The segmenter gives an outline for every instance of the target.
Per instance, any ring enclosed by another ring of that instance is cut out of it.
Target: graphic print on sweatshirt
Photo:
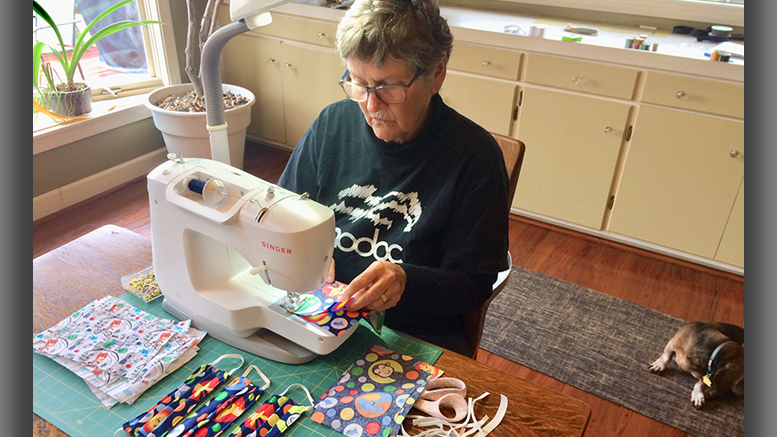
[[[345,214],[350,222],[356,222],[360,220],[368,220],[374,225],[374,235],[364,236],[355,236],[336,227],[336,247],[343,252],[349,252],[354,251],[364,258],[372,257],[380,261],[386,260],[395,263],[402,263],[402,253],[404,249],[399,244],[390,244],[385,241],[380,241],[380,229],[388,230],[395,226],[404,226],[402,232],[410,232],[419,219],[423,211],[417,192],[405,193],[396,191],[392,191],[382,196],[375,196],[377,189],[374,185],[363,186],[355,184],[338,192],[339,203],[335,203],[329,206],[336,213]]]

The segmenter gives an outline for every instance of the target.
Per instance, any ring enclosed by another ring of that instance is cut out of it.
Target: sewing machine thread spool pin
[[[205,202],[209,205],[215,207],[222,203],[227,198],[227,189],[223,182],[217,179],[212,179],[205,181],[192,176],[186,182],[186,187],[192,192],[200,195]]]

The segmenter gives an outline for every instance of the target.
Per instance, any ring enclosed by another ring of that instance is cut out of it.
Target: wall
[[[129,125],[83,139],[33,156],[33,198],[48,192],[101,172],[164,147],[164,143],[161,133],[154,127],[151,117]]]

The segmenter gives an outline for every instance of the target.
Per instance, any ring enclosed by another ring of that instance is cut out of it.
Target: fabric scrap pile
[[[190,321],[179,321],[159,318],[137,308],[118,298],[107,296],[90,303],[56,325],[38,334],[33,337],[33,351],[50,358],[82,378],[105,407],[109,408],[118,403],[134,403],[140,395],[155,383],[187,362],[196,355],[199,343],[207,333],[190,327]]]

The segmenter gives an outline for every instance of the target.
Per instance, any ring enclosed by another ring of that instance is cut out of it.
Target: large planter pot
[[[78,116],[89,113],[92,109],[91,98],[91,87],[87,86],[86,88],[80,90],[67,92],[53,91],[49,91],[46,93],[48,109],[57,114],[72,117]]]
[[[155,126],[162,132],[167,150],[171,153],[181,152],[185,158],[204,158],[211,159],[210,141],[205,113],[179,112],[158,108],[154,103],[162,101],[170,95],[182,96],[193,90],[193,86],[189,84],[180,84],[161,88],[149,93],[145,105],[151,110]],[[225,120],[227,125],[230,159],[230,165],[242,169],[243,165],[246,133],[246,129],[251,120],[251,108],[255,101],[255,97],[250,90],[237,86],[223,84],[222,89],[247,98],[249,103],[229,109],[225,111]]]

